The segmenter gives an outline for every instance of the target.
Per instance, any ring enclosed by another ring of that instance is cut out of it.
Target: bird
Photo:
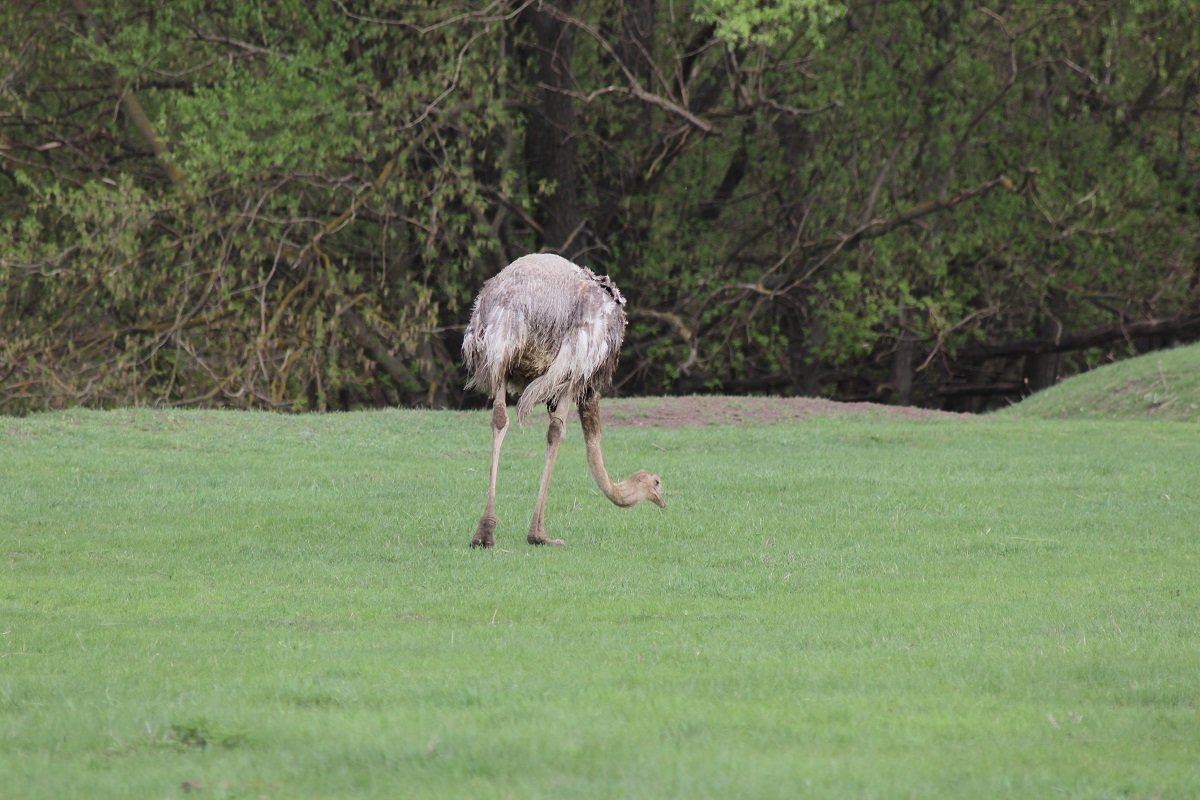
[[[647,500],[665,509],[662,479],[644,469],[615,484],[607,473],[601,448],[600,392],[609,384],[618,361],[627,321],[624,298],[612,280],[555,254],[537,253],[518,258],[485,282],[474,303],[462,344],[463,361],[469,376],[466,388],[485,392],[492,398],[492,445],[486,506],[471,542],[472,547],[493,547],[496,525],[496,485],[502,444],[509,425],[507,394],[510,385],[521,392],[517,403],[518,423],[524,426],[536,405],[545,404],[549,413],[545,462],[527,539],[531,545],[563,545],[563,540],[546,536],[544,514],[548,490],[571,402],[578,408],[589,470],[598,488],[615,506],[630,507]]]

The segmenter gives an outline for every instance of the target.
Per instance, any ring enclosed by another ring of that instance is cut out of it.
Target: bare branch
[[[691,125],[708,134],[718,134],[716,127],[669,98],[648,91],[621,59],[612,45],[596,28],[550,4],[545,4],[540,8],[544,13],[582,31],[592,38],[620,69],[629,85],[626,91],[637,99],[660,108],[687,121]]]
[[[925,217],[958,205],[964,202],[986,194],[1000,186],[1010,193],[1024,194],[1037,170],[1026,168],[1024,172],[1025,177],[1019,186],[1006,176],[1002,174],[991,180],[943,199],[933,200],[920,203],[888,219],[874,218],[849,233],[806,244],[804,249],[813,252],[829,251],[824,257],[789,286],[789,290],[801,284],[822,268],[840,252],[855,246],[864,240],[881,237],[904,225],[915,224]]]
[[[679,367],[680,373],[687,375],[698,360],[698,347],[695,334],[682,319],[679,315],[669,311],[659,311],[648,308],[638,308],[631,311],[631,316],[642,317],[663,323],[675,330],[680,339],[688,346],[688,357]]]
[[[888,174],[893,167],[906,138],[903,134],[897,140],[891,152],[881,168],[869,194],[860,219],[860,224],[865,224],[874,214],[879,194]]]
[[[500,13],[497,7],[508,6],[512,0],[495,0],[482,10],[465,12],[426,26],[416,24],[408,20],[383,18],[359,14],[350,11],[342,0],[335,0],[340,10],[345,16],[358,21],[389,26],[408,28],[421,36],[461,22],[470,21],[488,23],[509,21],[520,15],[524,10],[533,4],[537,0],[527,0],[507,13]]]
[[[241,50],[251,55],[262,56],[268,56],[285,60],[290,60],[292,56],[288,53],[259,46],[251,43],[213,34],[209,34],[193,27],[192,32],[197,40],[217,44],[221,44]]]
[[[1083,331],[1077,334],[1056,337],[1052,339],[1038,339],[1018,341],[999,345],[973,344],[957,350],[956,356],[961,360],[980,361],[998,358],[1076,351],[1134,338],[1159,335],[1194,336],[1200,333],[1200,315],[1195,313],[1167,319],[1152,318],[1134,321],[1123,320],[1113,325]]]
[[[830,111],[836,109],[841,108],[844,104],[839,100],[835,100],[825,105],[816,108],[808,109],[803,109],[781,103],[769,98],[764,98],[756,103],[795,117],[808,116],[812,116]]]
[[[170,158],[168,149],[165,143],[159,136],[133,91],[128,87],[122,85],[115,71],[112,76],[112,85],[130,120],[150,146],[155,156],[161,161],[169,179],[179,188],[186,188],[187,182],[182,173]],[[96,44],[103,44],[104,36],[97,27],[85,0],[73,0],[73,6]]]

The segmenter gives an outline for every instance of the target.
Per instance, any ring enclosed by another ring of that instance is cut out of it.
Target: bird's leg
[[[550,544],[555,545],[566,544],[562,539],[548,539],[544,530],[544,513],[549,484],[560,444],[564,436],[566,418],[569,407],[562,402],[549,407],[550,421],[547,433],[547,445],[545,465],[540,484],[538,496],[530,526],[528,537],[528,543],[536,545]]]
[[[508,428],[505,391],[502,386],[494,397],[492,419],[492,443],[487,502],[485,509],[471,543],[471,547],[492,547],[494,543],[494,533],[497,523],[495,512],[495,502],[499,462],[502,443]]]

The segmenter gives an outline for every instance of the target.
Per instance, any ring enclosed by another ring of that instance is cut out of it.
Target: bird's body
[[[623,296],[611,281],[554,254],[531,254],[516,260],[485,284],[477,299],[464,337],[463,358],[471,378],[467,385],[495,395],[510,382],[523,388],[518,406],[518,418],[523,425],[537,404],[557,404],[566,399],[578,401],[587,387],[608,384],[618,359],[626,325]]]
[[[487,505],[471,545],[492,546],[495,523],[495,492],[500,450],[508,425],[506,398],[508,384],[523,388],[518,403],[518,418],[523,424],[535,406],[545,403],[550,414],[545,467],[528,539],[532,544],[563,543],[546,538],[543,527],[544,506],[551,473],[564,430],[569,401],[578,405],[590,470],[599,488],[618,506],[629,506],[648,499],[663,507],[660,478],[641,471],[614,485],[608,476],[600,449],[599,393],[611,378],[618,360],[626,324],[623,296],[608,276],[600,276],[555,254],[534,254],[519,258],[485,283],[475,302],[463,342],[463,359],[470,376],[467,388],[477,388],[493,397],[493,445]]]

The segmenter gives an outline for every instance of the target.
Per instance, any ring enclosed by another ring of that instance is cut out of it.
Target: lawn
[[[524,540],[542,461],[543,429],[511,430],[500,475],[498,548],[483,552],[467,547],[485,499],[489,438],[488,413],[395,411],[321,415],[131,410],[61,412],[0,421],[0,798],[609,797],[1194,797],[1200,795],[1200,425],[1186,422],[842,417],[789,423],[607,429],[606,460],[618,477],[642,467],[664,475],[668,508],[614,509],[591,484],[574,422],[558,462],[547,513],[547,534],[567,539],[565,548],[531,549]]]

